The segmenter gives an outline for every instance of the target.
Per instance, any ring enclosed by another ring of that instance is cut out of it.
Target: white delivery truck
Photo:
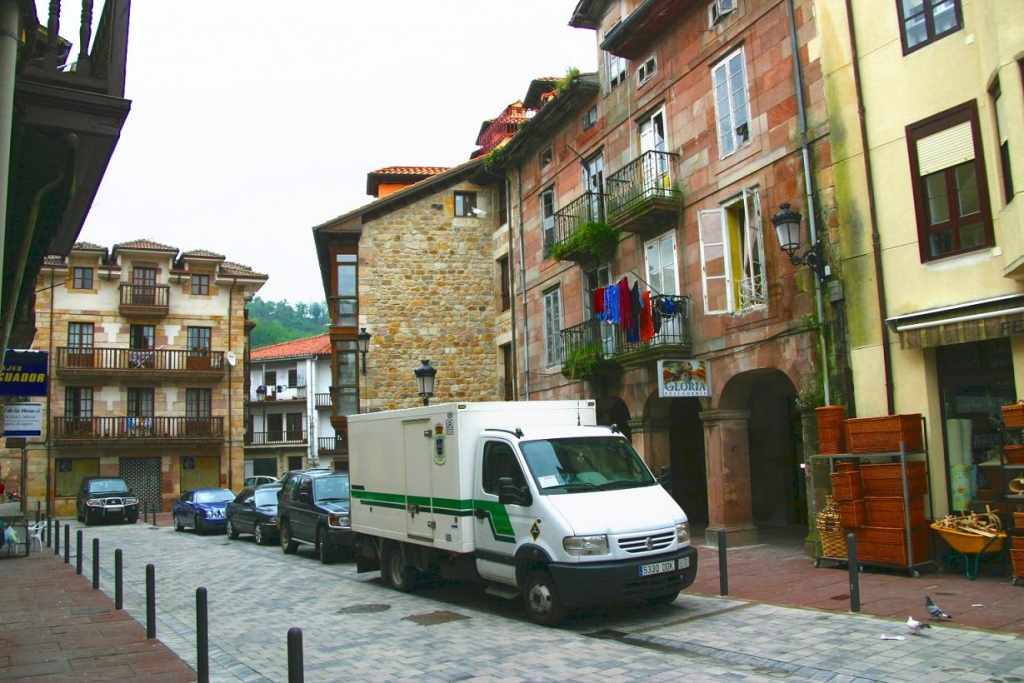
[[[411,590],[419,575],[480,581],[494,594],[510,599],[521,597],[530,620],[547,626],[559,623],[568,608],[641,601],[669,602],[695,581],[698,554],[690,543],[688,517],[659,483],[625,437],[615,427],[597,426],[594,400],[453,403],[348,416],[351,484],[351,520],[357,546],[357,567],[360,572],[380,569],[383,579],[398,590]]]

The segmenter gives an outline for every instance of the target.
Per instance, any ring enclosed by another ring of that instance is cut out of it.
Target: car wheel
[[[382,551],[381,566],[382,577],[390,586],[399,591],[406,592],[411,590],[415,582],[415,570],[411,567],[407,566],[400,547],[394,543],[386,543]]]
[[[177,515],[172,515],[172,523],[173,527],[176,532],[181,532],[185,530],[179,519]]]
[[[336,549],[325,529],[321,527],[317,531],[317,548],[320,561],[324,564],[333,564],[336,560],[337,554]]]
[[[131,516],[127,517],[127,522],[130,524],[136,524],[138,520],[138,514]]]
[[[565,609],[562,604],[553,581],[549,573],[545,571],[535,571],[527,576],[522,594],[524,606],[529,620],[537,624],[547,626],[557,626],[565,616]]]
[[[286,521],[281,523],[280,532],[280,541],[283,552],[287,554],[295,554],[298,548],[298,544],[292,537],[290,523]]]
[[[266,545],[268,541],[266,534],[263,529],[263,525],[258,522],[254,524],[254,540],[256,544],[261,545]]]
[[[84,515],[84,522],[86,526],[91,526],[94,522],[91,516],[87,511]]]
[[[678,598],[680,592],[679,590],[666,594],[649,598],[646,601],[648,605],[652,606],[670,604]]]
[[[193,526],[195,533],[202,536],[205,532],[201,522],[197,516],[193,516]]]
[[[78,522],[83,522],[84,520],[81,511],[76,511],[76,518]]]
[[[239,537],[239,533],[231,519],[226,520],[226,532],[227,536],[231,539],[236,539]]]

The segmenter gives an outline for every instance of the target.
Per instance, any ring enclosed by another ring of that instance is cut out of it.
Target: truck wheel
[[[659,605],[670,604],[678,598],[680,592],[678,590],[667,594],[658,596],[647,599],[647,604],[652,606]]]
[[[535,571],[527,576],[522,595],[524,606],[528,617],[532,622],[549,627],[558,625],[565,616],[565,609],[558,595],[553,581],[549,573],[545,571]]]
[[[382,578],[395,589],[402,592],[407,592],[412,589],[415,579],[413,569],[406,565],[400,547],[393,543],[386,543],[382,549],[381,568]]]
[[[280,541],[283,552],[287,554],[295,554],[298,548],[298,543],[292,538],[292,534],[289,522],[286,521],[282,523],[280,530]]]
[[[331,564],[335,562],[337,554],[334,546],[326,531],[322,528],[317,529],[317,548],[320,561],[324,564]]]

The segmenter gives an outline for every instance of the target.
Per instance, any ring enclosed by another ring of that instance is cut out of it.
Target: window
[[[500,478],[511,478],[514,486],[523,487],[526,483],[522,470],[510,445],[499,441],[489,441],[485,443],[481,470],[482,474],[482,487],[485,492],[496,496],[500,495]]]
[[[498,261],[499,278],[501,302],[501,311],[508,311],[511,307],[511,278],[509,260],[507,256],[502,256]]]
[[[749,105],[745,67],[744,52],[741,47],[712,68],[713,84],[720,157],[724,157],[734,152],[741,145],[749,142]]]
[[[191,351],[209,351],[211,348],[211,328],[207,327],[188,327],[187,336],[188,349]]]
[[[763,236],[757,188],[746,188],[740,196],[717,209],[699,211],[700,242],[705,311],[708,315],[739,313],[767,304],[767,292],[764,264]]]
[[[191,277],[191,294],[196,295],[210,295],[210,275],[206,274],[193,274]]]
[[[611,284],[611,271],[609,265],[605,264],[595,269],[585,272],[585,287],[583,304],[584,320],[588,321],[595,318],[595,293],[599,291],[603,294],[603,289]],[[615,327],[611,325],[601,325],[599,326],[602,347],[605,353],[610,355],[615,353],[616,346],[615,339]]]
[[[151,325],[143,325],[131,324],[129,331],[129,348],[133,350],[145,350],[155,348],[155,326]]]
[[[675,295],[679,294],[676,257],[676,234],[673,230],[645,243],[645,254],[647,283],[654,294]]]
[[[283,414],[271,414],[266,416],[266,427],[267,431],[266,442],[279,442],[283,440]]]
[[[1014,189],[1008,137],[1006,129],[1010,114],[1006,109],[1007,105],[1005,99],[1001,97],[1001,90],[998,77],[990,90],[995,116],[996,134],[999,145],[1000,159],[1000,167],[1002,178],[1003,201],[1004,205],[1009,204],[1014,199]]]
[[[129,387],[127,395],[127,405],[128,415],[130,418],[149,417],[154,417],[155,391],[153,388],[145,388]]]
[[[627,70],[627,60],[610,52],[605,52],[606,65],[606,69],[608,77],[608,89],[609,91],[625,81]]]
[[[712,27],[721,20],[726,15],[736,10],[737,0],[713,0],[709,6],[709,22]]]
[[[595,103],[584,115],[582,121],[584,131],[588,131],[596,125],[598,119],[597,106]]]
[[[504,401],[514,401],[514,369],[513,356],[511,344],[505,344],[500,346],[503,366],[503,377]]]
[[[641,64],[637,71],[637,84],[638,86],[642,85],[652,78],[657,70],[657,64],[655,56],[651,56]]]
[[[357,350],[357,342],[353,340],[335,341],[333,359],[336,365],[333,369],[334,389],[334,415],[345,416],[359,413],[358,355]]]
[[[93,323],[72,322],[68,326],[68,346],[72,348],[92,348],[94,344],[94,327]]]
[[[212,390],[208,388],[188,388],[186,391],[186,418],[209,418],[211,415],[212,401]]]
[[[336,268],[334,286],[334,297],[332,297],[332,321],[335,326],[344,327],[355,327],[357,323],[358,306],[357,255],[354,251],[350,253],[335,253]],[[358,247],[350,247],[354,250]]]
[[[546,168],[552,162],[553,156],[553,151],[551,147],[547,147],[540,153],[539,158],[539,164],[541,169]]]
[[[667,152],[667,137],[664,110],[659,110],[646,119],[641,121],[638,128],[640,153],[645,155],[641,169],[644,194],[662,194],[671,188],[671,179],[669,171],[669,158]],[[650,152],[656,152],[659,154],[646,154]]]
[[[980,138],[976,103],[971,101],[906,128],[917,218],[920,254],[922,262],[988,247],[994,244],[994,239]]]
[[[264,384],[267,386],[276,386],[277,382],[276,371],[264,371]]]
[[[508,186],[506,181],[503,180],[498,182],[498,197],[499,213],[500,219],[503,224],[507,224],[509,220]]]
[[[157,301],[156,288],[156,268],[152,267],[135,266],[132,271],[131,303],[137,305],[156,305]]]
[[[78,419],[91,420],[93,413],[93,388],[89,387],[72,387],[70,386],[65,388],[65,409],[64,414],[66,418],[73,419]]]
[[[285,418],[286,422],[286,437],[288,441],[300,441],[304,440],[303,425],[303,413],[288,413]]]
[[[73,268],[73,281],[72,285],[73,289],[84,289],[89,290],[93,289],[93,268],[89,267],[79,267],[77,266]]]
[[[454,215],[458,217],[473,217],[476,215],[474,211],[476,207],[476,192],[454,191]]]
[[[550,367],[560,364],[562,360],[561,327],[561,312],[560,289],[556,287],[544,293],[543,299],[544,305],[544,339],[545,361],[546,366]]]
[[[288,387],[298,387],[298,373],[297,369],[288,369]]]
[[[543,252],[545,257],[548,257],[555,242],[555,206],[554,191],[552,187],[543,191],[540,195],[540,212],[542,220],[543,240]]]
[[[904,55],[959,30],[962,26],[962,15],[959,0],[896,0],[901,26],[901,36]]]

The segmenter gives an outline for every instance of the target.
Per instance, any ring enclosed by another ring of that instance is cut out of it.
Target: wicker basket
[[[1018,511],[1013,512],[1014,526],[1016,528],[1019,530],[1024,530],[1024,512]]]
[[[841,522],[844,527],[861,527],[867,525],[867,514],[864,499],[858,499],[850,501],[839,501],[839,505]]]
[[[826,505],[816,514],[816,525],[821,543],[821,556],[833,558],[847,558],[847,549],[846,532],[842,529],[840,507],[830,495],[826,500]]]
[[[818,430],[819,448],[819,453],[826,454],[837,454],[846,452],[844,421],[845,417],[845,408],[841,406],[827,406],[816,408],[816,417]]]
[[[1015,465],[1024,465],[1024,445],[1011,444],[1005,446],[1005,456],[1006,464]]]
[[[867,518],[866,524],[873,527],[905,529],[906,521],[904,501],[902,497],[869,497],[865,496],[865,503]],[[910,522],[912,527],[922,526],[926,524],[924,500],[922,496],[916,496],[909,499]]]
[[[1019,402],[1017,405],[1003,406],[1002,410],[1005,428],[1019,428],[1024,427],[1024,402]]]
[[[908,545],[906,541],[906,532],[902,529],[894,529],[871,527],[862,527],[855,531],[857,537],[858,551],[858,560],[889,564],[904,565],[909,562]],[[927,557],[927,527],[914,527],[911,534],[911,543],[915,563],[925,561]]]
[[[819,532],[821,543],[821,556],[830,558],[847,559],[848,553],[846,531],[839,531]]]
[[[835,462],[835,471],[859,471],[860,465],[859,461],[839,460]]]
[[[1011,549],[1010,551],[1013,570],[1013,576],[1016,578],[1024,577],[1024,549]]]
[[[872,497],[894,497],[903,495],[903,484],[901,463],[864,464],[860,469],[864,495]],[[922,496],[927,493],[927,484],[925,466],[923,461],[906,462],[908,495],[912,497]]]
[[[922,414],[910,414],[865,418],[852,418],[846,420],[847,445],[851,454],[899,452],[901,441],[906,452],[919,451],[923,449]]]
[[[1017,550],[1024,550],[1024,536],[1013,536],[1011,539],[1012,545],[1012,549]]]
[[[848,501],[862,498],[862,484],[860,472],[857,470],[834,472],[830,475],[832,484],[833,494],[833,498],[838,501]]]

